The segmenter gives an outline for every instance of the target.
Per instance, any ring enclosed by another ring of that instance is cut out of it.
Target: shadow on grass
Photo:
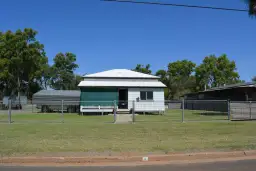
[[[198,115],[211,116],[228,116],[228,114],[223,112],[194,112],[196,113],[193,112],[194,115]]]
[[[17,121],[12,121],[11,124],[30,124],[28,123],[37,124],[53,124],[64,123],[66,122],[58,121],[54,121],[40,120],[21,120]]]
[[[169,123],[171,122],[169,121],[150,121],[142,120],[138,120],[140,121],[135,121],[135,123]],[[173,123],[179,123],[177,122],[181,123],[183,121],[179,120],[175,120],[171,121]]]
[[[85,116],[100,116],[103,114],[101,113],[95,113],[97,112],[93,113],[83,113],[85,114],[79,113],[73,113],[63,112],[64,116],[68,114],[70,115]],[[40,115],[49,114],[56,114],[60,115],[63,113],[59,112],[52,112],[46,113],[42,112],[38,112],[33,114],[42,114]],[[102,115],[107,115],[110,113],[105,113]]]
[[[240,118],[236,119],[231,119],[232,122],[239,122],[248,121],[252,121],[253,122],[254,121],[255,123],[256,119],[247,119],[243,118],[239,119]]]
[[[82,116],[106,116],[110,114],[113,114],[111,113],[103,113],[103,114],[99,112],[94,112],[92,113],[83,113],[85,114],[80,113],[77,115]]]
[[[8,123],[10,122],[8,121],[0,121],[0,125],[2,122],[3,124]]]
[[[146,114],[142,113],[135,113],[141,116],[146,115],[160,116],[164,116],[164,114],[162,113],[144,113]]]

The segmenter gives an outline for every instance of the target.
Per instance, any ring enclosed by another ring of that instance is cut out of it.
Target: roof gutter
[[[160,77],[156,76],[154,77],[156,78],[152,77],[151,78],[145,77],[93,77],[83,76],[84,79],[88,79],[86,78],[91,79],[160,79]]]

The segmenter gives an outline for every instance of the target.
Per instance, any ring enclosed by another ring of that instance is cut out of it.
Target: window
[[[141,91],[140,94],[140,100],[153,100],[153,91]]]
[[[147,92],[147,100],[153,100],[153,93],[154,92],[151,91]]]
[[[140,92],[140,99],[142,100],[146,100],[147,99],[146,95],[147,97],[146,92]]]

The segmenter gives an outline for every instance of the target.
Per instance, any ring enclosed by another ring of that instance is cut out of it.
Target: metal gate
[[[230,107],[231,119],[234,120],[256,120],[256,101],[244,101],[238,102],[233,101],[231,102],[230,103]]]

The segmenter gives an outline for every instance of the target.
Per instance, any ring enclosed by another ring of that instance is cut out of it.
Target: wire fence
[[[240,102],[231,102],[230,104],[230,108],[231,112],[232,120],[255,120],[256,118],[256,102],[254,101],[245,101]]]
[[[182,100],[160,101],[72,101],[62,100],[48,101],[44,100],[39,102],[15,103],[14,104],[10,99],[7,104],[2,102],[0,104],[0,123],[38,122],[47,123],[82,122],[86,116],[91,117],[95,117],[101,122],[106,123],[129,122],[133,123],[136,122],[200,122],[205,121],[210,122],[236,120],[252,120],[256,119],[256,102],[232,102],[225,100]],[[104,116],[99,119],[98,116]]]

